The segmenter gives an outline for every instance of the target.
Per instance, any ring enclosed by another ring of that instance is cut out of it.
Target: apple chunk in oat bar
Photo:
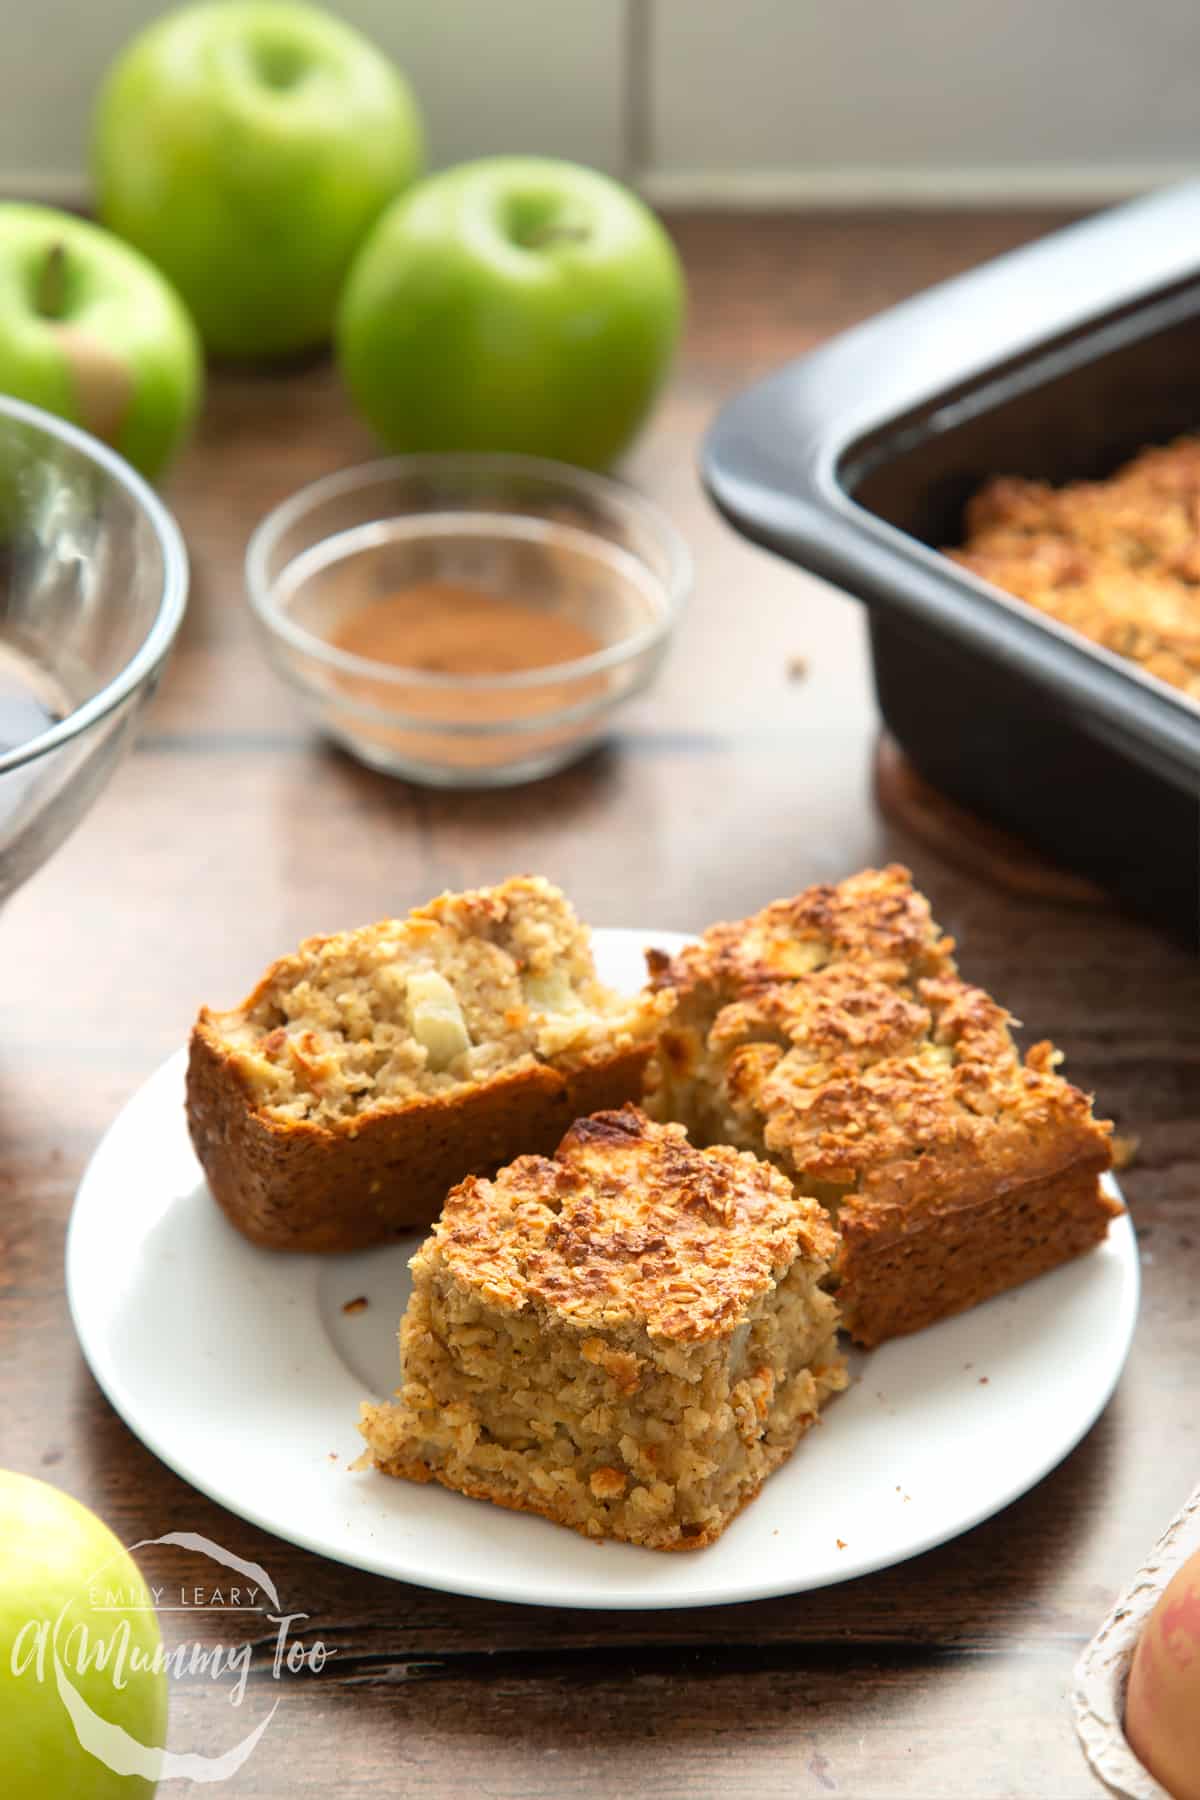
[[[396,1404],[364,1406],[361,1428],[378,1469],[541,1515],[595,1538],[610,1537],[662,1550],[697,1548],[715,1539],[816,1420],[821,1404],[848,1379],[836,1346],[837,1311],[825,1284],[835,1240],[823,1212],[769,1165],[732,1148],[696,1149],[678,1125],[658,1125],[630,1106],[576,1121],[552,1157],[522,1156],[492,1179],[468,1178],[450,1194],[441,1219],[412,1263],[414,1289],[400,1332],[404,1383]]]

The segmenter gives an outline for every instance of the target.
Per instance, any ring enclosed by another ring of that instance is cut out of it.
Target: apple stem
[[[37,280],[35,296],[36,308],[40,316],[51,320],[63,318],[66,302],[66,250],[62,241],[56,241],[50,247]]]

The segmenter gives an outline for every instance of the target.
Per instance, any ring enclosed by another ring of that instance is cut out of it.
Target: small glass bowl
[[[473,787],[515,784],[550,773],[580,756],[605,736],[616,708],[649,685],[663,657],[690,581],[690,560],[680,537],[657,509],[614,481],[551,462],[506,455],[450,454],[391,458],[317,480],[272,511],[257,528],[247,549],[248,594],[274,668],[290,683],[319,727],[359,759],[376,768],[426,786]],[[362,607],[427,583],[447,583],[518,602],[590,634],[600,648],[577,659],[499,674],[469,674],[403,667],[335,647],[331,640]]]

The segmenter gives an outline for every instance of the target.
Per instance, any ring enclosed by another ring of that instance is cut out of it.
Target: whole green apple
[[[162,1640],[151,1597],[134,1562],[99,1518],[62,1492],[31,1477],[0,1471],[0,1767],[4,1800],[141,1800],[155,1792],[156,1780],[120,1772],[82,1746],[59,1689],[59,1671],[92,1712],[149,1751],[165,1743],[168,1678],[160,1660],[152,1665]]]
[[[354,399],[380,437],[395,450],[484,450],[522,452],[599,468],[610,464],[638,430],[665,375],[682,324],[683,282],[677,255],[661,224],[636,196],[606,176],[568,163],[534,158],[494,158],[454,167],[421,183],[387,210],[354,262],[339,311],[335,339],[341,367]]]
[[[77,217],[45,207],[12,203],[0,205],[0,391],[58,414],[110,444],[151,479],[159,474],[186,436],[198,408],[202,387],[202,359],[195,329],[176,293],[144,258],[104,230]]]
[[[314,7],[287,0],[202,0],[157,20],[134,39],[109,72],[98,99],[93,136],[93,168],[99,217],[167,273],[188,304],[210,350],[233,356],[268,356],[300,350],[328,339],[340,289],[352,257],[382,209],[414,179],[422,160],[422,132],[412,92],[395,66],[351,26]]]

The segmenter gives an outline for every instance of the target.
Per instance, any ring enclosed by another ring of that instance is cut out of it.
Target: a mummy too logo
[[[252,1673],[257,1700],[288,1675],[319,1674],[335,1651],[304,1632],[308,1614],[286,1611],[269,1572],[196,1533],[176,1532],[129,1546],[132,1554],[141,1553],[157,1572],[143,1580],[124,1554],[94,1571],[54,1616],[30,1617],[13,1634],[7,1675],[19,1685],[40,1684],[41,1718],[46,1701],[54,1694],[64,1713],[63,1726],[83,1751],[114,1774],[158,1782],[174,1779],[206,1784],[228,1780],[247,1762],[269,1727],[282,1698],[278,1691],[252,1725],[248,1715],[261,1713],[262,1705],[245,1706]],[[172,1684],[204,1685],[218,1705],[205,1715],[205,1751],[164,1747],[168,1695]],[[178,1577],[159,1571],[179,1563]]]

